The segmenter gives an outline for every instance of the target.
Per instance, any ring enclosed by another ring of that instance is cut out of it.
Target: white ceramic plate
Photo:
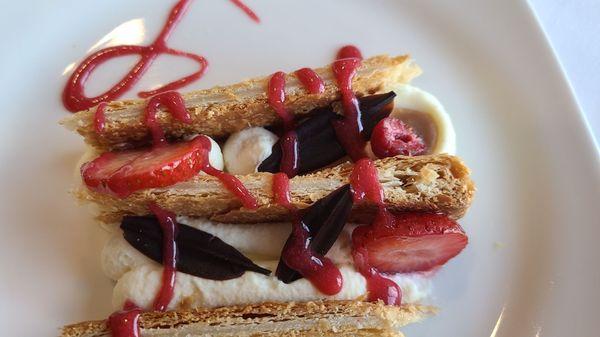
[[[405,330],[411,336],[596,336],[597,307],[600,302],[600,222],[597,209],[600,204],[600,162],[564,76],[527,4],[523,1],[440,0],[436,1],[273,1],[247,0],[263,20],[257,26],[226,0],[196,1],[174,34],[169,45],[206,56],[211,64],[205,78],[186,90],[230,83],[252,76],[328,63],[339,46],[350,42],[361,47],[365,55],[411,53],[426,72],[413,83],[435,93],[453,117],[458,137],[458,152],[471,167],[479,190],[472,208],[462,222],[472,241],[462,255],[450,262],[437,276],[434,302],[443,309],[437,317]],[[0,136],[0,229],[0,317],[3,336],[53,336],[62,324],[106,316],[110,312],[111,282],[100,272],[99,253],[105,236],[83,208],[76,205],[67,193],[72,180],[75,162],[83,148],[81,138],[62,129],[56,122],[66,115],[59,100],[66,73],[91,50],[118,43],[148,43],[156,35],[173,1],[30,1],[2,5],[3,47],[0,56],[1,91]],[[136,89],[153,87],[186,72],[190,64],[164,57],[152,69]],[[100,91],[121,75],[134,58],[128,58],[106,65],[93,76],[90,94]]]

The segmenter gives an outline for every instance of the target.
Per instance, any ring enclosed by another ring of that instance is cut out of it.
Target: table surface
[[[600,82],[600,26],[598,22],[600,18],[600,0],[529,0],[545,31],[573,88],[577,99],[595,138],[597,149],[600,138],[600,93],[598,89]]]

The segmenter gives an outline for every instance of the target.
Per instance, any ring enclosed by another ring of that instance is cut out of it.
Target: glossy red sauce
[[[159,221],[162,231],[163,236],[162,249],[162,260],[163,270],[161,287],[155,298],[153,305],[153,309],[157,311],[165,311],[173,297],[176,278],[177,250],[176,239],[178,231],[178,227],[175,214],[160,207],[154,203],[150,203],[148,206],[150,210],[156,217]]]
[[[393,281],[383,276],[374,268],[367,263],[367,259],[368,253],[366,249],[359,247],[353,247],[352,253],[354,264],[357,269],[365,278],[367,282],[368,300],[373,302],[381,300],[387,305],[401,305],[402,293],[400,287]]]
[[[354,167],[349,179],[352,189],[354,201],[357,203],[367,200],[377,204],[378,205],[383,206],[384,202],[384,193],[379,181],[377,170],[373,162],[367,158],[363,158],[354,163]]]
[[[361,120],[361,114],[357,98],[352,89],[352,80],[361,62],[359,58],[343,58],[335,61],[332,65],[332,70],[334,74],[341,93],[342,105],[344,116],[343,120],[336,120],[332,122],[334,128],[338,139],[353,161],[356,161],[361,158],[366,157],[365,148],[366,142],[361,135],[363,128]]]
[[[274,200],[280,205],[290,210],[293,218],[292,223],[292,234],[286,243],[282,253],[282,259],[289,267],[295,270],[308,280],[321,292],[327,295],[334,295],[340,292],[343,286],[343,278],[338,268],[327,258],[316,253],[309,247],[310,237],[308,229],[301,219],[297,210],[291,202],[289,179],[287,175],[283,173],[278,173],[273,176],[273,184],[272,188],[274,196]]]
[[[356,46],[352,45],[346,45],[339,50],[336,56],[336,59],[353,58],[357,58],[361,60],[363,59],[362,53],[361,52]]]
[[[291,205],[291,194],[290,189],[289,180],[288,176],[282,173],[277,173],[273,175],[272,186],[272,190],[274,199],[277,204],[282,206],[291,211],[296,212],[296,209],[292,203]]]
[[[206,59],[202,56],[167,47],[167,41],[170,35],[190,4],[191,0],[179,0],[171,10],[166,22],[156,39],[149,46],[123,45],[110,47],[99,50],[85,58],[75,69],[69,78],[63,90],[62,97],[63,104],[67,110],[74,112],[88,109],[100,103],[119,98],[135,85],[159,55],[165,54],[187,58],[197,63],[198,69],[191,74],[166,84],[154,90],[139,93],[139,97],[149,97],[164,92],[178,89],[202,77],[208,65]],[[121,79],[118,83],[100,95],[93,97],[85,96],[85,84],[94,70],[103,63],[115,58],[128,55],[138,55],[140,59]],[[246,13],[253,21],[260,22],[258,16],[249,8],[239,0],[231,0],[234,4]]]
[[[99,134],[103,132],[105,125],[105,111],[107,103],[105,102],[101,102],[96,108],[94,115],[94,130]]]
[[[393,220],[393,216],[386,208],[384,202],[384,194],[383,189],[379,181],[377,170],[373,162],[370,159],[364,158],[355,162],[353,170],[350,176],[350,182],[353,194],[353,198],[356,203],[365,201],[375,203],[378,207],[378,211],[373,223],[369,226],[387,226]],[[353,246],[352,254],[355,266],[358,270],[366,279],[369,299],[371,301],[381,300],[388,305],[400,305],[402,296],[400,287],[393,281],[383,276],[374,268],[367,264],[368,251],[362,247]]]
[[[280,171],[286,173],[288,177],[292,177],[296,175],[298,168],[298,142],[297,135],[294,129],[295,127],[294,116],[285,107],[285,101],[286,97],[285,90],[285,73],[280,71],[273,74],[269,80],[268,89],[268,100],[269,104],[283,121],[284,129],[281,139],[282,159],[280,165]]]
[[[139,317],[142,312],[143,311],[130,301],[126,301],[123,310],[115,312],[109,316],[108,323],[109,328],[113,337],[139,337],[140,333],[138,324],[139,322]]]
[[[297,134],[295,130],[287,130],[282,137],[281,148],[282,146],[282,159],[280,165],[280,171],[288,175],[288,177],[292,177],[296,175],[299,167],[298,157],[299,149],[299,143],[297,138]]]
[[[206,69],[207,63],[203,57],[193,54],[169,48],[166,43],[170,35],[189,5],[190,0],[180,0],[172,9],[164,26],[157,38],[149,46],[121,45],[102,49],[90,55],[80,63],[69,78],[63,91],[62,99],[65,107],[70,111],[74,112],[90,108],[102,102],[113,100],[121,96],[137,83],[145,72],[159,55],[166,54],[181,56],[195,61],[199,67],[197,71],[185,77],[169,83],[155,90],[140,93],[140,97],[147,97],[162,92],[176,89],[184,86],[191,82],[200,78]],[[86,82],[93,71],[100,65],[114,58],[126,55],[139,55],[140,59],[119,82],[105,92],[95,97],[87,97],[84,92]]]
[[[232,3],[246,13],[248,17],[257,23],[260,23],[260,19],[255,13],[252,9],[251,9],[241,1],[239,0],[230,0]]]
[[[314,94],[318,94],[323,92],[325,87],[323,82],[319,75],[315,71],[310,68],[302,68],[294,72],[295,74],[304,87],[308,90],[309,93]]]
[[[267,93],[269,105],[274,109],[283,122],[285,129],[292,129],[294,125],[294,118],[293,114],[289,113],[285,107],[285,101],[286,97],[285,88],[286,82],[285,73],[279,71],[272,74],[269,80],[268,87],[268,93]]]
[[[156,115],[161,105],[167,108],[167,109],[175,119],[187,124],[191,123],[191,118],[185,106],[185,103],[182,96],[178,92],[172,91],[161,93],[150,98],[145,108],[145,114],[144,118],[146,126],[149,128],[152,135],[154,147],[166,144],[165,134],[162,128],[156,119]]]

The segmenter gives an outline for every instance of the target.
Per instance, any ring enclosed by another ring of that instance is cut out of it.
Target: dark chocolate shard
[[[394,106],[393,101],[396,95],[393,91],[383,94],[366,96],[359,98],[359,104],[361,112],[361,120],[363,128],[361,134],[365,140],[369,140],[373,130],[379,121],[389,116],[392,111]]]
[[[235,248],[213,235],[198,229],[178,223],[178,234],[176,239],[177,249],[177,270],[181,272],[207,279],[218,280],[224,280],[236,278],[248,271],[252,271],[266,275],[270,275],[271,271],[255,264]],[[127,216],[122,219],[121,227],[124,232],[124,238],[136,249],[154,261],[162,263],[162,242],[163,234],[157,219],[152,216]]]
[[[335,162],[345,156],[346,152],[337,139],[334,129],[331,124],[332,119],[343,118],[334,112],[332,106],[318,108],[309,113],[308,117],[300,121],[296,129],[299,144],[298,165],[298,174],[304,174],[319,169]],[[376,124],[391,113],[393,107],[394,91],[383,94],[372,95],[359,98],[359,103],[361,111],[361,119],[363,127],[362,135],[365,140],[370,139],[372,131]],[[280,171],[280,164],[282,156],[281,144],[278,142],[273,146],[271,155],[264,160],[258,167],[258,171],[275,173]]]
[[[344,185],[318,201],[308,208],[304,210],[300,220],[308,227],[311,238],[310,248],[320,255],[324,256],[332,247],[348,220],[353,204],[353,200],[350,185]],[[285,283],[290,283],[301,278],[300,274],[286,265],[281,257],[275,273],[278,278]]]

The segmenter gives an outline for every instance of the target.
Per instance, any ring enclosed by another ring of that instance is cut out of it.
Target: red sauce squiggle
[[[64,106],[70,111],[74,112],[90,108],[102,102],[113,100],[121,96],[139,81],[141,77],[160,54],[168,54],[186,57],[198,63],[199,67],[197,71],[183,78],[167,84],[160,88],[140,94],[145,97],[158,93],[179,88],[201,77],[207,66],[206,60],[201,56],[172,49],[167,47],[166,42],[175,27],[188,7],[191,0],[181,0],[172,8],[165,25],[153,43],[147,46],[124,45],[105,48],[94,53],[81,62],[71,75],[63,91],[62,97]],[[105,92],[95,97],[87,97],[84,92],[84,86],[92,72],[100,65],[113,58],[126,55],[139,55],[140,59],[118,83]]]
[[[299,80],[308,91],[309,93],[314,94],[318,94],[324,92],[324,84],[322,80],[318,74],[313,70],[309,68],[302,68],[294,72]]]
[[[255,14],[256,13],[241,1],[239,0],[230,0],[232,3],[246,13],[250,19],[251,19],[257,23],[260,23],[260,18]]]
[[[184,123],[188,124],[192,121],[188,111],[187,111],[183,97],[178,92],[172,91],[159,94],[150,98],[145,108],[145,123],[151,132],[154,146],[158,146],[166,144],[166,140],[164,131],[156,119],[156,115],[161,105],[167,108],[174,118]]]
[[[105,114],[104,114],[106,107],[107,103],[105,102],[101,102],[96,108],[94,115],[94,129],[98,134],[102,133],[105,127]]]
[[[187,58],[197,63],[198,69],[189,75],[166,84],[154,90],[139,92],[139,96],[145,98],[164,92],[179,89],[202,77],[208,65],[207,59],[199,55],[174,49],[167,46],[167,41],[170,35],[190,4],[191,0],[179,0],[172,9],[164,26],[158,36],[153,43],[147,46],[123,45],[110,47],[99,50],[85,58],[75,69],[69,78],[63,90],[62,97],[63,104],[68,111],[75,112],[88,109],[100,103],[116,99],[122,96],[137,83],[159,55],[164,54]],[[100,65],[114,58],[128,55],[140,55],[140,60],[123,76],[119,82],[100,95],[92,97],[85,96],[85,84],[94,70]],[[234,4],[247,14],[250,18],[258,23],[260,20],[254,12],[239,0],[231,0]]]
[[[274,199],[277,203],[290,211],[292,215],[292,234],[286,243],[282,253],[282,259],[289,267],[295,270],[312,283],[318,290],[327,295],[334,295],[340,292],[343,286],[343,278],[338,268],[327,258],[316,253],[309,247],[310,237],[307,226],[303,223],[297,210],[291,202],[289,179],[287,175],[283,173],[277,173],[273,175],[273,184],[272,188]]]
[[[163,236],[162,249],[162,261],[163,269],[162,280],[160,289],[155,298],[153,305],[153,309],[157,311],[166,311],[167,308],[173,297],[176,278],[177,250],[176,239],[178,231],[178,227],[175,214],[160,207],[154,203],[150,203],[148,206],[150,210],[156,217],[159,221],[162,231]]]
[[[294,116],[285,108],[285,101],[286,97],[285,90],[285,73],[280,71],[273,74],[269,80],[268,89],[268,100],[269,104],[276,112],[283,121],[284,127],[284,132],[281,138],[282,158],[280,165],[280,171],[286,173],[288,177],[292,177],[296,175],[298,168],[298,143],[297,134],[295,128]]]

